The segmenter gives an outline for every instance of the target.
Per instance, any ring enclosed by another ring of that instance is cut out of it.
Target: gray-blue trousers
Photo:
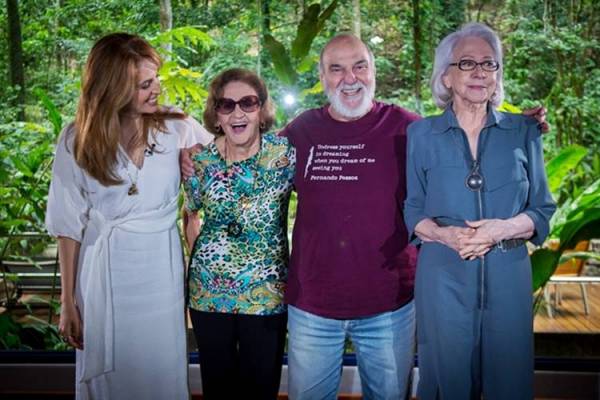
[[[486,400],[503,399],[533,399],[533,327],[531,269],[526,247],[522,246],[506,251],[495,249],[488,253],[483,260],[463,261],[455,251],[437,243],[424,243],[419,254],[415,292],[420,380],[418,390],[419,398],[424,400],[435,399],[453,400],[470,399],[480,399],[482,392]]]

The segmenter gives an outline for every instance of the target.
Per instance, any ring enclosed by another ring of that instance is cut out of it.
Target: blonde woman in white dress
[[[176,221],[180,176],[178,160],[180,149],[197,143],[208,144],[213,138],[198,122],[182,113],[160,107],[157,101],[160,90],[157,73],[160,63],[158,53],[139,36],[119,33],[105,36],[94,45],[88,58],[82,82],[82,90],[75,121],[64,130],[57,146],[49,195],[46,222],[49,233],[58,238],[62,289],[59,330],[67,342],[76,348],[76,399],[189,399],[184,313],[184,266]]]

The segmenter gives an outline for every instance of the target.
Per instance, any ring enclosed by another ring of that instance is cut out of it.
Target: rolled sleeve
[[[412,123],[407,130],[408,137],[407,154],[406,176],[407,188],[407,196],[404,205],[404,216],[405,222],[409,235],[409,240],[414,244],[420,244],[420,239],[415,235],[414,230],[417,224],[428,216],[424,212],[426,193],[426,175],[421,163],[423,149],[420,145],[420,140],[421,133],[418,127],[419,123]]]
[[[83,186],[83,172],[74,159],[72,148],[74,133],[72,126],[68,126],[61,134],[57,145],[55,158],[53,163],[51,184],[49,190],[45,221],[46,228],[50,235],[56,237],[67,237],[76,241],[81,242],[86,225],[89,206]]]
[[[535,230],[534,235],[528,240],[537,245],[541,245],[549,233],[550,227],[549,222],[556,209],[556,205],[549,190],[544,164],[542,140],[540,129],[535,123],[528,121],[527,126],[528,175],[529,185],[528,201],[524,213],[530,217],[534,224]]]

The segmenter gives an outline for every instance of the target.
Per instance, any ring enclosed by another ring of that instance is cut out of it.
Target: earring
[[[216,132],[219,133],[220,133],[222,128],[221,127],[219,124],[216,124],[215,127]]]
[[[264,130],[266,126],[265,122],[260,122],[259,127],[260,131],[263,131]]]

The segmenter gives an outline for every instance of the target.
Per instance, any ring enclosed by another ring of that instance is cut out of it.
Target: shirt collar
[[[433,119],[432,124],[432,129],[433,133],[442,133],[455,128],[461,128],[452,109],[452,104],[449,104],[441,115]],[[501,129],[509,129],[513,127],[512,119],[507,117],[507,115],[488,105],[488,110],[487,119],[484,128],[495,126]]]

